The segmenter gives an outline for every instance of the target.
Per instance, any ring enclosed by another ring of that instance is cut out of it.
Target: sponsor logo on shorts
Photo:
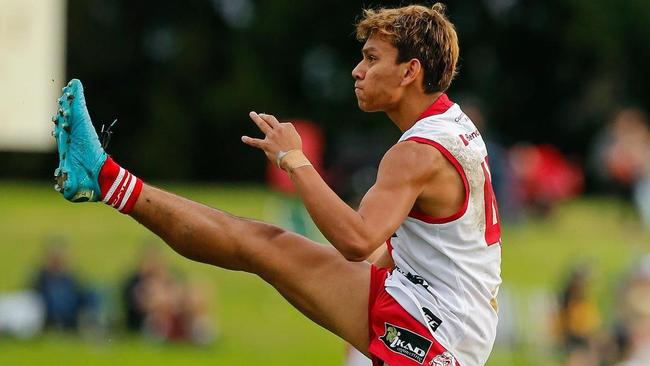
[[[445,351],[445,352],[435,357],[429,362],[429,366],[454,366],[456,365],[456,361],[454,357],[447,351]]]
[[[433,312],[429,309],[425,307],[421,307],[426,317],[426,320],[429,326],[434,333],[442,323],[442,321],[440,318],[433,314]]]
[[[432,344],[431,341],[415,333],[403,328],[393,325],[389,323],[385,323],[385,332],[383,336],[379,337],[390,350],[394,352],[405,356],[412,359],[421,364],[423,363]]]

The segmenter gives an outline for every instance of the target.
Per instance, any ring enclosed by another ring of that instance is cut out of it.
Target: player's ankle
[[[142,189],[142,180],[120,166],[109,156],[100,171],[99,178],[98,177],[101,193],[101,198],[103,202],[117,209],[122,213],[127,214],[131,211]]]

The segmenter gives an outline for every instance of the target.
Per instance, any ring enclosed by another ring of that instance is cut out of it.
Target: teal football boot
[[[101,197],[101,191],[98,181],[99,173],[107,158],[107,154],[102,147],[87,110],[81,82],[74,78],[63,89],[63,94],[58,100],[58,113],[51,118],[55,125],[53,134],[56,139],[59,158],[59,165],[54,174],[56,183],[54,189],[63,194],[64,198],[73,202],[98,201]]]

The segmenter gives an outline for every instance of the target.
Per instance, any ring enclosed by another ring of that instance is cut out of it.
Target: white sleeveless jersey
[[[409,313],[425,325],[437,341],[455,356],[461,366],[484,365],[491,351],[495,337],[497,323],[496,298],[500,283],[501,244],[499,218],[490,178],[486,146],[475,126],[459,107],[442,94],[434,104],[425,111],[416,124],[402,135],[399,141],[414,141],[431,145],[440,151],[454,166],[463,180],[466,196],[462,208],[455,214],[446,218],[433,218],[413,209],[388,242],[396,267],[385,281],[386,291]]]

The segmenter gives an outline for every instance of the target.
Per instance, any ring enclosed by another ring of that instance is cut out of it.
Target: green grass
[[[93,340],[55,334],[24,341],[0,338],[0,364],[7,365],[183,365],[341,365],[344,345],[334,336],[313,324],[296,311],[270,287],[253,275],[227,271],[188,261],[166,248],[162,242],[129,218],[99,204],[70,204],[61,199],[48,184],[0,182],[0,269],[0,293],[25,288],[39,262],[44,241],[52,235],[61,235],[68,240],[74,269],[86,283],[105,289],[117,301],[117,286],[135,265],[143,243],[158,241],[173,268],[207,285],[212,296],[213,312],[222,337],[214,346],[202,348],[185,345],[160,345],[139,338],[125,337],[118,332]],[[503,227],[503,286],[520,298],[540,289],[551,293],[558,288],[568,266],[579,261],[590,261],[596,272],[596,293],[604,310],[611,307],[613,286],[629,263],[641,253],[650,250],[650,234],[641,232],[626,213],[630,207],[611,201],[588,199],[562,205],[547,219],[530,219],[517,226]],[[271,194],[259,187],[183,185],[166,188],[236,215],[263,219],[268,214]],[[525,344],[515,353],[496,348],[489,365],[544,365],[553,357]]]
[[[223,337],[215,346],[204,349],[188,346],[163,346],[136,339],[124,339],[117,335],[100,340],[86,341],[71,337],[43,337],[35,341],[0,341],[0,365],[33,365],[48,364],[47,360],[55,359],[57,364],[74,365],[143,365],[147,364],[182,365],[216,364],[221,365],[283,365],[292,364],[331,365],[340,363],[343,345],[337,338],[307,320],[290,306],[270,287],[253,275],[227,271],[188,261],[165,248],[165,254],[172,266],[192,278],[208,284],[214,296],[215,320]],[[25,286],[39,262],[44,240],[54,234],[67,238],[74,268],[87,283],[117,291],[116,286],[135,265],[142,245],[158,239],[128,217],[99,204],[71,204],[64,201],[45,184],[3,183],[0,187],[0,230],[2,237],[0,248],[0,291],[18,290]],[[269,195],[266,191],[255,188],[186,187],[172,187],[172,189],[207,204],[221,208],[237,215],[260,218]]]

